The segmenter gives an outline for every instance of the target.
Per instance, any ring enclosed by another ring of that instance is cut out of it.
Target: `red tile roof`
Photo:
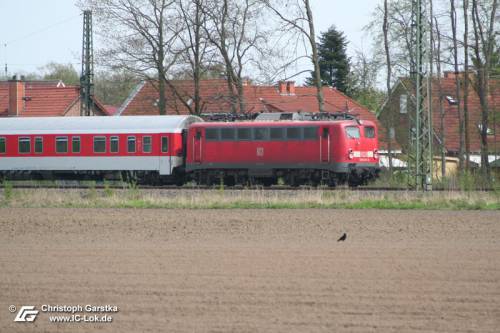
[[[458,106],[448,102],[445,97],[449,96],[455,99],[456,95],[455,77],[445,77],[441,79],[441,84],[443,96],[445,147],[449,152],[458,152],[459,148],[459,129]],[[474,153],[480,152],[481,147],[480,140],[479,125],[481,122],[481,107],[478,95],[471,84],[469,85],[468,102],[469,126],[468,125],[470,140],[470,151]],[[489,117],[489,128],[493,130],[493,120],[496,114],[496,133],[500,133],[500,80],[490,80],[490,91],[489,104],[490,108]],[[432,88],[433,104],[433,127],[436,134],[440,137],[440,122],[439,99],[439,89],[437,79],[434,79]],[[500,139],[498,136],[488,135],[488,142],[490,150],[494,149],[495,142]],[[461,101],[460,107],[463,113],[463,97],[464,91],[462,82],[460,94]],[[500,150],[500,142],[496,143]]]
[[[318,112],[318,106],[315,87],[295,87],[295,95],[280,94],[277,86],[268,86],[245,84],[244,89],[245,112],[249,113],[270,112]],[[231,112],[231,105],[226,80],[222,79],[201,80],[200,87],[202,113]],[[158,114],[158,92],[151,82],[141,84],[131,95],[118,112],[122,115],[151,115]],[[328,112],[349,112],[356,115],[361,119],[370,120],[378,123],[376,115],[350,98],[333,88],[323,87],[324,99],[324,109]],[[182,101],[169,86],[166,90],[167,114],[188,114],[189,110],[181,101],[191,103],[194,92],[193,80],[170,81],[182,98]],[[385,137],[385,130],[380,127],[381,137]]]
[[[25,81],[25,85],[24,100],[25,98],[24,107],[18,115],[22,117],[49,116],[64,116],[69,109],[79,102],[80,90],[79,86],[65,86],[59,82],[53,81]],[[0,117],[8,116],[9,98],[9,81],[0,81]],[[105,108],[97,101],[98,108],[105,111]]]

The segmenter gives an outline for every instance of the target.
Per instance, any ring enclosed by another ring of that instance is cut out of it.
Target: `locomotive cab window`
[[[364,129],[364,136],[367,138],[374,138],[375,136],[375,128],[371,126],[365,126]]]
[[[34,149],[35,153],[39,154],[43,153],[43,138],[41,137],[36,137],[35,140]]]
[[[72,153],[80,153],[81,150],[80,137],[72,137]]]
[[[235,140],[235,129],[231,128],[223,128],[220,130],[220,134],[221,140],[227,141],[231,140],[229,141]]]
[[[68,151],[68,137],[56,137],[56,153],[67,153]]]
[[[31,152],[31,141],[29,137],[21,137],[18,139],[19,153],[22,154],[27,154]]]
[[[151,153],[152,149],[151,138],[151,136],[145,136],[143,137],[142,148],[144,153]]]
[[[355,139],[359,139],[360,137],[360,131],[358,127],[354,126],[349,126],[345,128],[346,134],[348,138]]]
[[[303,132],[304,130],[304,140],[313,140],[317,139],[317,135],[318,129],[317,127],[304,127]]]
[[[246,141],[251,140],[251,128],[238,128],[237,131],[237,139],[241,141]]]
[[[119,140],[118,136],[111,136],[110,139],[110,152],[113,153],[118,153],[119,149]]]
[[[270,128],[270,139],[273,140],[283,140],[285,139],[284,128]]]
[[[287,135],[287,139],[290,140],[300,140],[301,138],[301,128],[299,127],[291,127],[286,129]]]
[[[269,140],[269,128],[258,127],[253,129],[254,136],[254,140],[260,141]]]
[[[206,131],[206,140],[209,141],[213,141],[218,140],[218,129],[214,128],[207,128]]]
[[[128,153],[135,153],[136,151],[136,140],[135,136],[129,136],[127,139],[127,149]]]
[[[97,136],[95,137],[94,138],[94,153],[105,153],[106,151],[106,137],[102,136]]]
[[[6,138],[4,137],[0,137],[0,154],[5,154],[6,152]]]
[[[327,137],[328,139],[329,133],[329,129],[327,128],[323,128],[322,133],[322,138],[326,139]]]
[[[168,151],[168,137],[164,136],[165,137],[161,137],[161,152],[163,153],[167,153]]]

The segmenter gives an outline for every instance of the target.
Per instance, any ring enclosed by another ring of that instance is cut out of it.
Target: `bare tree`
[[[455,0],[450,0],[450,17],[452,29],[453,52],[453,61],[455,77],[455,88],[456,94],[455,98],[457,101],[457,111],[459,126],[458,132],[459,138],[459,149],[458,153],[459,161],[459,172],[462,172],[464,167],[464,133],[463,135],[464,128],[463,117],[460,104],[461,98],[461,85],[459,73],[458,53],[457,30],[457,15],[455,5]]]
[[[439,130],[440,134],[439,138],[440,142],[441,164],[441,175],[443,179],[446,175],[446,140],[444,118],[445,116],[443,104],[443,91],[441,78],[442,74],[441,65],[442,64],[441,57],[441,38],[440,27],[437,18],[433,16],[435,33],[432,34],[433,38],[434,48],[436,50],[435,55],[435,59],[437,74],[438,98],[439,116]]]
[[[464,54],[464,84],[463,103],[464,125],[465,154],[465,167],[468,172],[470,168],[470,148],[469,117],[468,106],[469,84],[469,69],[468,36],[469,32],[468,27],[468,16],[469,0],[463,0],[463,8],[464,30],[464,38],[463,42]]]
[[[316,40],[314,20],[309,0],[264,0],[268,7],[286,26],[282,28],[290,31],[294,31],[304,37],[311,49],[311,54],[310,58],[313,65],[315,76],[314,84],[317,92],[318,107],[320,112],[324,112],[324,99],[322,89],[322,81],[320,75],[319,60]]]
[[[165,88],[168,83],[167,72],[176,62],[181,52],[178,47],[179,25],[175,8],[177,0],[87,0],[79,4],[83,7],[91,8],[95,14],[97,24],[101,27],[98,31],[106,46],[100,53],[98,58],[105,67],[122,69],[136,74],[149,81],[157,88],[159,93],[158,108],[160,114],[166,114]]]
[[[484,180],[488,181],[490,177],[490,167],[488,157],[488,143],[487,139],[488,133],[488,127],[489,103],[488,98],[490,94],[490,73],[492,65],[492,57],[494,49],[496,30],[495,32],[496,13],[498,4],[498,0],[492,0],[491,6],[482,6],[478,4],[479,0],[472,0],[472,17],[474,36],[474,43],[472,46],[474,53],[474,57],[473,61],[475,66],[476,72],[475,88],[479,96],[481,107],[481,122],[480,126],[481,146],[481,169]]]
[[[387,100],[391,100],[391,83],[392,73],[391,58],[389,42],[389,22],[388,17],[389,15],[388,0],[384,0],[384,8],[383,23],[382,27],[384,39],[384,47],[386,62],[387,73],[386,74],[386,80]],[[388,132],[388,149],[389,167],[389,171],[392,175],[392,140],[392,136],[394,125],[391,117],[389,117]]]

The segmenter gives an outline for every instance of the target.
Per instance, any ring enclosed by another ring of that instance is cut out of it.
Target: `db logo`
[[[256,155],[259,157],[263,157],[264,155],[264,148],[262,147],[257,147],[256,151]]]
[[[16,322],[33,322],[36,318],[36,317],[39,312],[38,310],[35,310],[35,306],[22,306],[18,313],[17,314],[14,320]]]

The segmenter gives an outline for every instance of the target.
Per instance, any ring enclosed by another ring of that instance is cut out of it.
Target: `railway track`
[[[12,188],[19,189],[80,189],[85,190],[92,189],[103,190],[107,188],[125,190],[166,190],[189,191],[212,190],[233,190],[237,191],[252,190],[275,191],[289,191],[312,190],[335,191],[343,190],[360,191],[399,191],[403,192],[408,190],[407,188],[397,187],[384,187],[362,186],[353,188],[346,186],[328,187],[324,186],[320,187],[306,186],[295,187],[282,185],[275,185],[267,187],[259,186],[246,187],[242,186],[183,186],[169,185],[155,186],[147,185],[110,182],[109,183],[99,182],[93,183],[89,182],[71,181],[56,181],[48,183],[38,183],[19,181],[8,182]],[[454,189],[434,188],[433,191],[461,191],[458,189]],[[481,189],[481,191],[493,191],[493,189]]]

